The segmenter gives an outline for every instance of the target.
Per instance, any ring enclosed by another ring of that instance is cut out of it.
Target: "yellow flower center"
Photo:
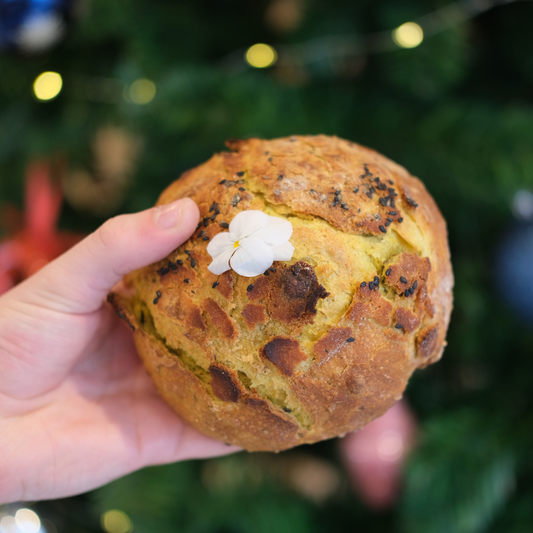
[[[239,245],[239,240],[237,240],[234,244],[234,248],[237,248]]]

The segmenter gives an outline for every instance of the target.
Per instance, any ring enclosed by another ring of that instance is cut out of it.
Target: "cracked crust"
[[[117,312],[133,329],[137,347],[161,395],[182,417],[209,436],[252,450],[279,450],[340,435],[359,428],[385,412],[400,397],[412,372],[441,358],[451,309],[453,282],[445,223],[436,205],[420,181],[408,174],[406,170],[374,151],[336,137],[311,136],[266,140],[255,139],[227,141],[232,151],[214,155],[209,161],[185,173],[161,194],[159,205],[187,196],[198,202],[201,214],[200,224],[192,238],[162,261],[128,275],[124,282],[134,297],[112,293],[109,299]],[[225,229],[238,212],[254,208],[290,220],[295,230],[290,242],[296,247],[292,261],[275,263],[262,277],[244,278],[231,271],[217,277],[206,270],[211,260],[205,249],[210,239]]]

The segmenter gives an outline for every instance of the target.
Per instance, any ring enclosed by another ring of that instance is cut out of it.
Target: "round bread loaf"
[[[398,165],[371,149],[334,137],[320,135],[264,140],[256,139],[227,141],[230,151],[214,155],[209,161],[183,174],[162,193],[158,205],[188,196],[198,204],[202,219],[192,238],[162,261],[132,273],[125,278],[130,294],[110,293],[109,301],[133,329],[137,348],[162,397],[187,421],[205,434],[251,451],[264,450],[276,451],[345,434],[364,426],[389,408],[401,397],[412,372],[441,358],[452,306],[453,281],[445,221],[422,183]],[[245,278],[231,269],[218,276],[207,270],[212,260],[206,249],[211,239],[227,229],[234,216],[245,210],[257,210],[292,222],[294,254],[290,261],[277,261],[264,274]]]

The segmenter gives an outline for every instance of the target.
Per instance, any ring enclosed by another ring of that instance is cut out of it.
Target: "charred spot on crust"
[[[271,313],[273,318],[289,323],[294,320],[303,319],[312,323],[312,316],[317,313],[316,307],[318,300],[326,298],[329,294],[322,285],[319,284],[314,269],[308,264],[302,261],[299,261],[291,266],[282,268],[277,271],[272,283],[274,287],[278,286],[280,290],[273,290],[271,295],[272,305]],[[271,281],[273,276],[270,276]]]
[[[420,324],[420,319],[413,313],[409,310],[402,307],[398,307],[395,312],[395,316],[398,323],[402,325],[405,330],[410,333],[414,331]]]
[[[292,376],[298,364],[307,359],[307,355],[301,350],[298,341],[289,338],[281,337],[276,337],[261,349],[261,354],[278,367],[285,375]]]
[[[214,395],[222,401],[231,402],[238,402],[240,395],[240,390],[236,382],[232,377],[228,369],[225,369],[214,365],[210,365],[209,370],[211,377],[211,384]]]
[[[230,269],[221,275],[218,280],[216,287],[218,291],[222,294],[226,300],[229,300],[232,294],[233,290],[233,276]]]
[[[241,314],[246,322],[248,328],[253,329],[257,323],[262,323],[266,322],[265,306],[260,304],[247,304],[242,311]]]
[[[314,353],[319,361],[330,358],[335,355],[343,348],[347,346],[352,346],[357,343],[346,344],[346,339],[351,337],[352,333],[351,328],[345,327],[332,327],[326,335],[316,342],[314,346]]]
[[[214,326],[219,330],[223,337],[228,338],[233,338],[237,333],[231,318],[221,306],[211,298],[207,298],[203,300],[202,305],[203,310],[209,315]]]
[[[434,326],[430,326],[426,327],[422,330],[418,336],[417,341],[417,345],[418,355],[427,360],[434,352],[437,347],[438,335],[438,325]]]

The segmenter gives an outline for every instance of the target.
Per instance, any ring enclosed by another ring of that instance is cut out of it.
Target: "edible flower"
[[[208,246],[207,251],[213,259],[207,269],[214,274],[219,275],[231,268],[241,275],[247,277],[253,277],[262,274],[276,261],[287,261],[291,259],[295,248],[289,241],[293,231],[292,225],[289,221],[276,217],[270,216],[258,210],[250,210],[238,213],[230,223],[228,232],[220,233],[213,237]]]

